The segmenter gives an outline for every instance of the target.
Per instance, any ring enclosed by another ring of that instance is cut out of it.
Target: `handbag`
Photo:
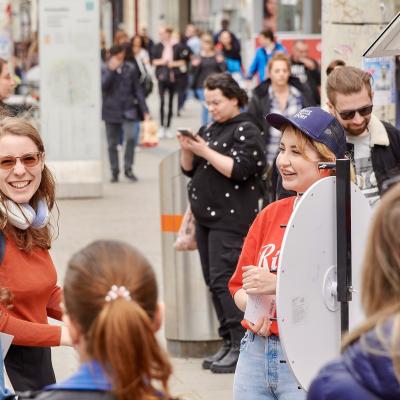
[[[188,205],[184,215],[178,232],[177,237],[173,246],[175,250],[180,251],[191,251],[197,249],[197,244],[195,236],[195,220],[192,212],[191,211],[190,205]]]
[[[154,84],[152,78],[150,74],[146,73],[144,76],[143,80],[141,82],[142,87],[146,98],[152,93]]]
[[[157,146],[159,142],[158,137],[158,125],[156,121],[152,120],[144,120],[141,124],[140,146],[147,147],[152,147]]]

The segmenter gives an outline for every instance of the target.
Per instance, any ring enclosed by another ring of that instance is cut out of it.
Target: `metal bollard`
[[[168,351],[172,356],[187,357],[201,357],[213,353],[220,345],[220,339],[217,333],[218,329],[218,322],[213,307],[210,294],[204,282],[198,252],[192,251],[177,252],[173,246],[180,223],[188,202],[186,189],[187,179],[180,171],[179,151],[171,154],[162,160],[159,167],[162,250],[162,257],[164,288],[164,298],[166,311],[165,330]]]

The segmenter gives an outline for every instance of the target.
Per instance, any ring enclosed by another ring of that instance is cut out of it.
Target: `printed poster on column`
[[[395,62],[393,57],[381,57],[377,58],[363,58],[363,69],[371,74],[372,78],[372,86],[374,94],[374,106],[382,106],[394,103],[396,102],[395,97],[395,90],[396,86],[395,81]]]
[[[61,161],[98,159],[100,150],[93,146],[91,137],[100,135],[100,95],[100,23],[99,0],[40,0],[39,4],[41,100],[41,133],[44,138],[48,156],[53,160]]]

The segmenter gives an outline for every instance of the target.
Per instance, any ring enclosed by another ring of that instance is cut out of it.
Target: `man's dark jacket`
[[[113,71],[103,64],[102,69],[102,95],[103,99],[102,108],[102,119],[107,122],[114,123],[121,123],[127,119],[139,121],[143,119],[143,114],[149,112],[145,99],[142,86],[140,84],[138,71],[132,63],[124,62],[121,67]]]

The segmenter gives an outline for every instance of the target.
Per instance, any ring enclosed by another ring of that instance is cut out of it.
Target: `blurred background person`
[[[258,42],[260,47],[257,49],[253,60],[247,74],[246,78],[251,80],[256,73],[258,77],[258,83],[263,82],[267,77],[267,73],[268,71],[267,66],[270,59],[275,53],[279,52],[286,53],[286,48],[280,43],[276,41],[274,33],[270,28],[261,32],[258,37]]]
[[[361,293],[361,300],[366,319],[360,326],[356,328],[345,337],[342,347],[342,355],[322,368],[310,387],[308,395],[308,400],[345,400],[362,399],[366,400],[383,399],[395,399],[400,398],[400,387],[399,383],[400,369],[400,356],[399,352],[400,334],[400,187],[398,183],[383,196],[374,216],[370,230],[362,268]]]
[[[162,138],[166,136],[169,138],[173,136],[170,129],[173,113],[173,101],[176,90],[175,81],[175,76],[171,66],[171,64],[174,60],[174,53],[176,56],[177,52],[173,50],[177,44],[176,40],[172,36],[173,30],[169,27],[162,27],[159,31],[160,42],[154,45],[152,49],[152,63],[155,68],[155,73],[158,83],[158,89],[160,101],[160,130],[159,137]],[[165,104],[167,93],[168,95],[167,115],[165,115]]]
[[[153,89],[153,83],[151,75],[151,71],[150,58],[148,51],[144,48],[144,42],[143,38],[139,35],[134,35],[130,41],[130,44],[126,51],[125,60],[133,63],[137,68],[139,72],[139,77],[140,83],[143,89],[145,97],[149,96]]]
[[[191,58],[193,53],[190,47],[187,45],[186,38],[183,34],[177,34],[177,43],[173,50],[173,61],[169,64],[172,69],[174,75],[175,85],[177,93],[177,116],[180,116],[184,106],[185,101],[186,101],[189,82],[189,66]]]
[[[203,368],[208,369],[215,373],[234,373],[238,359],[240,342],[244,332],[241,322],[243,314],[236,306],[228,290],[228,282],[235,268],[243,243],[243,238],[260,209],[260,201],[264,195],[260,178],[265,166],[264,146],[260,131],[251,115],[241,112],[247,101],[247,96],[230,74],[222,73],[209,76],[205,83],[205,100],[214,121],[211,125],[201,127],[194,139],[178,134],[178,138],[181,148],[181,166],[184,174],[191,178],[188,188],[189,201],[196,221],[196,238],[205,282],[211,293],[213,303],[219,322],[219,335],[223,340],[223,344],[216,354],[206,358],[203,362]]]
[[[281,53],[276,53],[270,60],[268,64],[268,79],[256,87],[253,92],[253,95],[250,101],[248,111],[257,118],[259,122],[263,127],[263,133],[265,142],[267,162],[270,168],[272,166],[277,155],[281,136],[281,132],[269,125],[267,121],[264,117],[269,113],[278,113],[288,117],[293,115],[302,108],[315,105],[314,101],[310,99],[299,79],[290,75],[290,61],[288,56]]]
[[[122,45],[128,45],[129,43],[129,37],[127,33],[124,30],[120,29],[115,32],[114,37],[113,45],[115,46]]]
[[[302,40],[297,40],[293,47],[291,57],[291,74],[297,77],[313,98],[314,104],[319,105],[321,101],[320,96],[321,79],[320,66],[318,62],[310,57],[308,53],[309,49],[307,43]]]
[[[15,87],[15,81],[11,75],[7,61],[1,58],[0,59],[0,116],[14,116],[18,113],[18,109],[9,105],[4,102],[12,93]]]
[[[226,69],[234,78],[241,86],[243,83],[243,75],[242,60],[240,50],[240,45],[232,39],[233,37],[230,31],[225,30],[220,33],[219,37],[219,41],[216,47],[219,52],[223,55],[226,65]]]
[[[134,162],[135,149],[138,142],[140,125],[140,120],[146,119],[150,119],[149,111],[139,79],[139,72],[135,65],[129,62],[125,61],[125,45],[113,46],[110,50],[110,58],[107,63],[102,65],[102,118],[105,122],[108,146],[108,151],[111,173],[111,183],[118,183],[120,170],[117,146],[120,142],[120,134],[122,129],[125,141],[124,164],[124,173],[126,178],[133,182],[139,180],[132,170]]]
[[[186,27],[185,31],[186,43],[190,48],[193,54],[195,55],[199,55],[201,50],[201,41],[199,36],[197,27],[193,24],[188,24]]]
[[[201,125],[206,125],[210,122],[208,109],[205,104],[204,89],[204,84],[208,76],[217,73],[224,72],[226,69],[226,65],[222,55],[216,53],[212,36],[207,33],[201,34],[201,51],[199,56],[194,56],[192,59],[192,71],[193,81],[192,86],[195,91],[196,98],[201,101],[202,105]]]
[[[153,40],[149,36],[147,27],[143,26],[140,30],[140,35],[143,39],[144,44],[144,48],[149,52],[149,55],[151,55],[152,48],[154,44]]]
[[[223,31],[227,31],[231,34],[231,38],[234,45],[239,51],[240,53],[241,47],[240,42],[236,35],[229,29],[230,25],[230,21],[226,18],[221,20],[221,26],[220,30],[215,33],[213,37],[214,41],[214,45],[218,43],[220,39],[219,37],[220,35]]]

